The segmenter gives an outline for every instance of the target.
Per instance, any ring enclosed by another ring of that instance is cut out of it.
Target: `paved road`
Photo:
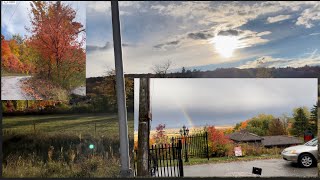
[[[4,76],[6,77],[1,77],[1,96],[2,100],[33,100],[33,98],[26,95],[21,88],[22,83],[21,81],[25,80],[31,77],[32,76]]]
[[[259,175],[252,175],[252,168],[257,167],[262,168],[262,177],[278,177],[282,176],[293,177],[318,177],[318,172],[317,167],[307,168],[299,168],[297,164],[294,164],[281,159],[270,159],[268,160],[257,160],[251,161],[233,162],[225,163],[207,164],[187,166],[184,166],[184,176],[187,177],[244,177],[248,177],[252,176],[252,178]]]
[[[75,95],[85,96],[86,94],[86,86],[80,86],[71,91],[71,94],[77,94]]]

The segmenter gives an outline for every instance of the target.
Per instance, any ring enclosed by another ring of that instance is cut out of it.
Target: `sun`
[[[239,44],[239,41],[237,37],[235,36],[215,36],[217,37],[213,38],[212,43],[214,43],[215,48],[221,56],[226,57],[224,58],[229,58],[233,56],[233,54],[234,50],[238,48]]]

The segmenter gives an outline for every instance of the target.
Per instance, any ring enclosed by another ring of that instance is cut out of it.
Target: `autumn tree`
[[[210,147],[212,152],[217,156],[224,156],[227,152],[228,151],[227,146],[230,142],[231,144],[231,140],[227,138],[223,132],[223,131],[217,129],[213,126],[209,126],[208,128],[207,126],[209,144]]]
[[[13,51],[17,51],[18,46],[15,40],[6,40],[4,36],[2,34],[1,39],[1,69],[10,72],[16,72],[21,73],[19,72],[24,72],[24,66],[22,62],[17,58],[18,54],[17,53],[19,52],[13,53]]]
[[[269,124],[269,122],[276,118],[272,115],[264,114],[260,114],[250,119],[249,120],[247,125],[246,128],[249,132],[256,134],[260,136],[264,136],[268,134]]]
[[[167,144],[168,142],[168,138],[165,133],[165,124],[159,124],[156,128],[156,132],[152,137],[152,138],[155,142],[157,144]]]
[[[274,119],[269,122],[268,135],[272,136],[279,135],[287,135],[287,132],[285,126],[282,121],[278,118],[276,119]]]
[[[75,21],[76,13],[74,9],[72,9],[70,5],[63,4],[59,1],[55,2],[34,1],[30,3],[31,7],[31,27],[29,31],[32,35],[29,39],[30,46],[38,52],[41,58],[37,63],[37,72],[39,77],[43,78],[43,75],[46,74],[46,78],[60,84],[64,87],[70,89],[72,85],[71,83],[79,79],[85,80],[85,53],[82,47],[84,40],[84,36],[80,36],[83,31],[84,33],[83,25],[80,23]]]

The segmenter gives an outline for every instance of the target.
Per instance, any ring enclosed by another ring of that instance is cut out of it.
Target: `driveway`
[[[26,80],[32,76],[4,76],[6,77],[1,77],[1,99],[4,100],[33,100],[34,98],[27,96],[23,91],[21,87],[22,83],[22,81]]]
[[[269,159],[267,160],[241,161],[235,162],[223,163],[205,164],[188,166],[184,166],[184,176],[187,177],[247,177],[251,176],[253,177],[260,176],[252,174],[252,168],[257,167],[262,168],[262,177],[281,177],[279,176],[286,177],[318,177],[318,171],[317,167],[307,168],[299,168],[297,164],[294,164],[281,159]]]

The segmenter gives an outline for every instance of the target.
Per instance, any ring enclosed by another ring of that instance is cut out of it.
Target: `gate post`
[[[137,167],[137,176],[142,176],[146,177],[150,175],[149,170],[149,141],[150,115],[149,88],[149,78],[141,78],[140,80],[139,101],[139,115],[138,136],[138,146]]]
[[[183,167],[182,152],[182,142],[180,138],[178,141],[178,149],[177,147],[178,151],[179,166],[179,173],[180,177],[183,177],[184,176]]]
[[[205,134],[207,147],[206,146],[207,150],[206,153],[207,151],[207,157],[209,161],[209,153],[208,140],[208,133],[206,130]]]

